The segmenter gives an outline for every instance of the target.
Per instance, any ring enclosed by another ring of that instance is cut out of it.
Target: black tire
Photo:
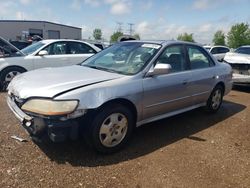
[[[10,68],[5,68],[2,72],[1,70],[0,77],[0,90],[2,91],[6,91],[7,88],[9,83],[11,82],[8,80],[6,80],[6,76],[10,73],[12,72],[16,74],[19,74],[25,72],[25,69],[24,69],[20,67],[8,67]]]
[[[92,113],[88,118],[90,120],[88,123],[88,127],[85,127],[84,132],[84,136],[88,145],[90,146],[98,152],[106,154],[108,154],[116,152],[123,148],[127,143],[133,131],[134,125],[135,123],[134,116],[130,110],[126,107],[120,104],[111,104],[105,106],[97,111],[96,113]],[[110,116],[116,114],[120,114],[124,117],[121,118],[126,118],[127,126],[125,135],[123,138],[117,145],[108,147],[103,144],[101,140],[102,139],[102,135],[100,135],[101,128],[103,124],[107,121]]]
[[[216,85],[216,86],[211,93],[209,99],[207,101],[206,107],[206,111],[210,113],[216,113],[219,109],[222,103],[224,94],[224,90],[222,86],[220,85]],[[220,96],[218,94],[219,92]],[[212,100],[215,99],[217,100]]]

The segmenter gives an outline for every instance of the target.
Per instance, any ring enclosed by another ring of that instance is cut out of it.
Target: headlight
[[[61,101],[56,101],[45,99],[30,99],[32,100],[28,100],[21,108],[22,110],[39,114],[44,115],[54,116],[57,115],[64,115],[72,113],[77,107],[78,103],[78,101],[77,100]]]

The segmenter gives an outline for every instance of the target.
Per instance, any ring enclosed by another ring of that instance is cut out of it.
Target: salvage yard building
[[[21,40],[26,37],[28,36],[32,36],[37,35],[43,38],[44,39],[74,39],[79,40],[82,38],[81,33],[82,32],[81,28],[66,25],[62,24],[54,23],[46,21],[39,21],[17,20],[0,20],[0,36],[8,40]]]

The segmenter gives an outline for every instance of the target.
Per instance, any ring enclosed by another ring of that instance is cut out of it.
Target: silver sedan
[[[116,44],[91,57],[79,65],[57,68],[48,68],[32,71],[19,75],[12,80],[8,88],[8,105],[15,115],[21,122],[22,126],[29,132],[32,137],[42,139],[46,137],[55,142],[62,141],[68,138],[75,139],[80,135],[84,135],[88,143],[99,152],[109,153],[121,149],[128,141],[134,127],[204,106],[208,112],[217,112],[221,105],[224,95],[228,94],[232,87],[232,71],[230,65],[223,63],[219,63],[202,47],[196,44],[176,41],[129,41]]]

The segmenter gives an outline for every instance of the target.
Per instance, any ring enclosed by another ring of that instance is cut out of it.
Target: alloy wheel
[[[7,74],[6,74],[4,82],[5,81],[6,82],[10,82],[13,78],[19,74],[21,73],[17,71],[12,71],[10,72]]]
[[[99,138],[103,146],[108,147],[114,147],[121,143],[122,141],[125,137],[127,133],[128,129],[128,120],[123,114],[119,113],[113,113],[107,117],[103,122],[100,128],[99,134]]]
[[[216,109],[220,106],[222,98],[222,94],[221,90],[217,89],[214,93],[212,97],[212,108],[215,109]]]

